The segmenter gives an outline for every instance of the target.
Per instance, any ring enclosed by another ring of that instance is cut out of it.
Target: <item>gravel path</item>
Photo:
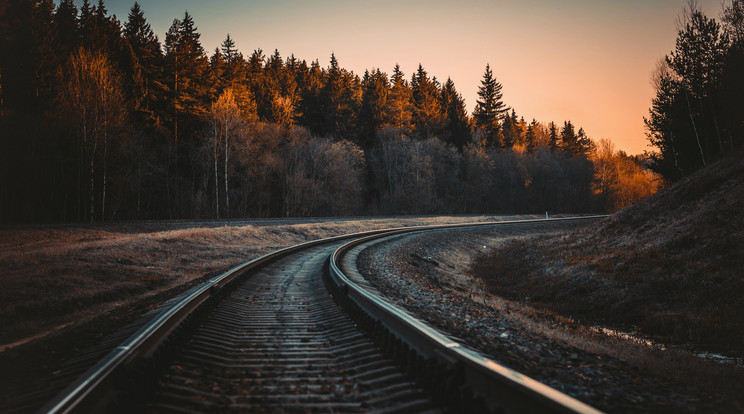
[[[574,321],[546,311],[538,311],[528,306],[529,298],[519,303],[484,294],[481,281],[469,276],[469,267],[475,255],[490,251],[511,238],[531,236],[563,231],[578,224],[540,224],[488,228],[407,235],[390,238],[363,251],[357,261],[358,268],[379,291],[396,303],[500,363],[534,378],[552,387],[600,409],[610,412],[740,412],[741,408],[736,401],[697,386],[693,378],[685,383],[672,378],[680,373],[648,371],[670,368],[669,357],[661,355],[666,351],[636,341],[606,336],[581,326]]]

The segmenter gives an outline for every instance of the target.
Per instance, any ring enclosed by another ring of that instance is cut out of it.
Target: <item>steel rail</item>
[[[223,288],[236,281],[251,271],[292,253],[315,246],[347,239],[365,240],[378,235],[391,235],[405,232],[462,227],[470,227],[501,224],[532,223],[554,221],[581,220],[601,218],[606,216],[584,216],[578,217],[489,222],[426,226],[414,226],[361,232],[311,241],[284,248],[243,263],[207,281],[158,314],[154,319],[141,328],[41,408],[39,412],[56,414],[102,409],[100,402],[109,398],[114,391],[117,376],[127,375],[127,371],[137,362],[152,356],[174,331],[192,316],[195,311]],[[357,286],[350,282],[342,282],[349,286]]]
[[[464,384],[476,395],[483,399],[490,410],[498,410],[508,412],[600,413],[600,411],[514,370],[503,366],[453,340],[385,300],[363,289],[344,274],[339,265],[341,257],[353,247],[369,241],[393,235],[433,229],[447,229],[501,225],[602,218],[607,216],[591,216],[589,217],[512,221],[486,223],[431,226],[426,229],[399,229],[380,235],[372,235],[350,241],[337,249],[329,259],[329,276],[345,300],[351,301],[373,319],[381,322],[394,337],[406,344],[406,350],[412,350],[425,359],[448,366],[450,374],[456,371],[464,379]]]
[[[318,245],[360,236],[381,233],[388,230],[375,230],[366,232],[344,235],[302,243],[275,251],[243,263],[207,281],[164,310],[151,321],[141,328],[87,371],[40,409],[38,412],[54,414],[88,410],[99,403],[92,401],[93,394],[98,393],[96,401],[106,398],[110,387],[103,387],[105,383],[112,384],[116,373],[133,364],[135,360],[140,360],[152,355],[155,351],[178,326],[182,323],[201,305],[222,288],[252,270],[295,252]]]

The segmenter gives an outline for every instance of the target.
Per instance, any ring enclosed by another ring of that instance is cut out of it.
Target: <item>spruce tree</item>
[[[500,122],[509,109],[504,104],[502,100],[502,86],[493,76],[491,69],[488,63],[478,91],[479,98],[476,102],[476,106],[473,113],[473,117],[474,125],[485,134],[487,145],[499,145],[500,141]]]
[[[209,60],[209,75],[211,87],[210,96],[210,101],[214,101],[220,96],[227,86],[226,71],[226,62],[219,48],[215,48],[214,52]]]
[[[705,166],[711,159],[724,151],[724,147],[729,148],[729,137],[722,133],[722,126],[727,124],[718,100],[720,84],[724,71],[724,65],[729,45],[728,36],[722,32],[720,24],[714,20],[707,17],[691,3],[689,9],[685,11],[684,21],[680,24],[675,49],[665,60],[678,76],[682,87],[681,91],[688,110],[691,127],[686,135],[692,139],[684,140],[696,144],[680,147],[683,152],[699,152],[700,167]]]
[[[250,89],[251,92],[256,101],[258,115],[260,119],[265,120],[270,113],[270,107],[267,107],[265,101],[262,97],[266,95],[266,71],[264,67],[265,60],[265,56],[262,49],[259,48],[254,50],[248,59],[247,66],[247,77]]]
[[[430,79],[420,63],[417,72],[413,75],[411,83],[413,107],[413,124],[416,130],[417,135],[422,139],[428,139],[440,134],[444,125],[444,112],[441,103],[441,93],[435,78]]]
[[[464,100],[461,95],[456,89],[453,81],[449,77],[442,88],[442,101],[446,114],[446,123],[444,140],[452,144],[461,151],[471,139],[471,135],[467,113]]]
[[[238,52],[235,43],[231,37],[229,33],[228,33],[225,39],[221,45],[221,53],[225,61],[229,63],[233,61],[237,58]]]
[[[358,144],[364,149],[369,149],[372,145],[375,136],[377,132],[382,126],[384,122],[384,110],[386,106],[389,88],[387,75],[378,69],[370,71],[366,71],[362,84],[363,93],[359,116],[360,138]]]
[[[80,9],[79,26],[81,43],[86,45],[86,47],[90,47],[89,44],[95,35],[96,26],[95,15],[95,7],[91,7],[89,0],[83,0],[83,3]]]
[[[512,148],[522,140],[522,133],[519,120],[513,108],[510,116],[506,116],[503,118],[502,131],[502,141],[500,146],[503,148]]]
[[[207,112],[207,103],[209,99],[208,71],[208,61],[200,42],[200,35],[196,30],[193,19],[187,11],[182,20],[175,19],[166,34],[165,45],[165,84],[167,91],[169,104],[168,117],[171,128],[175,150],[175,159],[177,165],[179,150],[179,141],[183,138],[189,139],[197,136],[201,129],[203,120]]]
[[[577,148],[579,152],[578,155],[584,156],[588,156],[590,152],[594,149],[595,145],[587,135],[583,129],[584,128],[579,128],[579,130],[577,133]]]
[[[72,51],[76,49],[79,43],[78,30],[78,24],[77,17],[78,11],[72,0],[62,0],[56,10],[54,19],[59,43],[59,49],[56,56],[62,61],[66,61],[69,57]]]
[[[154,113],[158,107],[165,99],[162,75],[163,59],[160,43],[146,19],[140,6],[136,1],[129,12],[128,19],[123,28],[124,37],[131,47],[136,60],[136,66],[131,74],[124,73],[133,100],[135,110],[140,112],[151,125],[157,121]],[[137,71],[141,74],[138,79],[133,76]]]
[[[578,141],[574,126],[570,121],[565,121],[562,129],[560,135],[560,146],[563,151],[573,155],[578,155],[580,152]]]
[[[230,88],[232,91],[233,98],[236,104],[243,114],[252,114],[248,117],[255,117],[256,113],[256,104],[248,77],[247,64],[242,54],[238,50],[234,41],[228,33],[226,38],[215,52],[210,60],[210,66],[212,73],[212,78],[216,80],[216,85],[213,87],[216,92],[215,98],[223,93],[225,89]]]
[[[559,148],[559,140],[557,128],[556,124],[552,121],[549,126],[549,138],[548,147],[551,152],[556,152]]]
[[[326,71],[324,85],[320,93],[320,105],[321,105],[323,121],[321,129],[321,135],[339,137],[342,130],[342,124],[348,120],[344,120],[345,106],[344,98],[346,83],[345,74],[340,67],[334,53],[331,54],[330,65]]]
[[[407,132],[410,131],[412,119],[412,92],[408,82],[404,79],[404,75],[398,64],[396,64],[391,79],[391,86],[387,101],[385,108],[385,119],[386,123],[396,128],[400,128]]]
[[[525,149],[529,154],[533,153],[536,147],[537,141],[537,137],[536,130],[538,127],[537,122],[534,118],[533,121],[527,126],[525,134]]]
[[[324,84],[324,74],[317,59],[312,62],[304,77],[305,81],[301,86],[301,101],[300,108],[302,124],[310,130],[314,134],[320,135],[323,131],[324,125],[324,119],[321,101],[321,94]]]

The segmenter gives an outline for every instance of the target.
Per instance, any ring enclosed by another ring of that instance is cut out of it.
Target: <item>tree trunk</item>
[[[101,220],[104,221],[105,219],[106,194],[107,174],[107,145],[106,138],[104,138],[104,160],[103,171],[102,194],[102,213]]]
[[[219,219],[219,194],[218,171],[218,138],[217,125],[215,121],[214,128],[214,135],[215,133],[214,142],[214,166],[215,188],[216,215],[216,219]]]
[[[685,91],[685,95],[688,108],[688,113],[692,123],[697,143],[700,153],[703,166],[707,166],[707,165],[702,147],[694,119],[692,113],[688,94],[686,89]]]
[[[90,198],[89,215],[90,213],[90,222],[93,223],[94,221],[94,204],[95,200],[94,195],[94,158],[91,154],[90,163],[90,180],[89,184]]]
[[[229,138],[229,128],[227,122],[225,124],[225,149],[224,172],[225,193],[226,199],[226,204],[225,202],[226,212],[225,217],[228,218],[230,217],[229,206],[229,197],[228,174],[228,160]]]
[[[714,127],[715,125],[718,140],[719,148],[720,153],[723,154],[724,150],[723,149],[723,144],[720,131],[719,125],[717,120],[717,116],[714,104],[712,98],[709,98],[709,102],[710,104],[713,117]]]
[[[103,130],[104,134],[103,139],[104,151],[103,158],[103,171],[102,194],[102,213],[101,220],[104,221],[105,219],[106,192],[107,176],[107,124],[106,116],[104,113],[104,125]]]

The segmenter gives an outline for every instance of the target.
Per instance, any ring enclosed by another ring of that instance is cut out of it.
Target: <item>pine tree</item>
[[[467,113],[464,100],[460,94],[456,89],[453,81],[449,77],[442,88],[442,100],[446,113],[445,141],[450,143],[460,150],[464,148],[471,139],[471,135]]]
[[[266,59],[264,80],[265,82],[265,95],[261,98],[265,100],[265,105],[269,108],[271,108],[275,97],[282,95],[282,87],[284,72],[284,62],[279,52],[275,49],[274,53]],[[272,122],[273,115],[271,110],[267,115],[267,121]]]
[[[166,34],[165,45],[165,65],[164,78],[169,106],[167,115],[173,136],[174,154],[175,165],[177,170],[180,150],[179,143],[182,138],[189,139],[196,137],[201,130],[206,116],[210,89],[208,83],[208,61],[200,42],[200,36],[189,13],[185,12],[183,20],[174,19],[170,28]]]
[[[549,126],[549,138],[548,147],[551,152],[556,152],[559,148],[559,140],[557,128],[556,124],[552,121]]]
[[[509,109],[504,104],[502,100],[502,86],[494,77],[488,63],[478,91],[479,100],[477,100],[473,115],[474,125],[479,129],[483,131],[486,137],[487,145],[500,145],[500,122]]]
[[[580,154],[581,150],[575,130],[575,128],[571,121],[565,121],[562,130],[561,128],[560,138],[561,142],[560,146],[563,151],[575,156]]]
[[[95,36],[96,25],[95,16],[95,7],[91,6],[88,0],[83,0],[83,3],[80,9],[79,26],[81,43],[89,47],[89,42],[94,41],[93,37]]]
[[[519,120],[513,108],[510,116],[506,116],[503,118],[502,133],[502,141],[500,146],[503,148],[512,148],[522,140],[522,133]]]
[[[209,63],[210,84],[211,84],[210,100],[213,101],[219,97],[228,85],[226,62],[219,48],[215,48],[214,52],[210,58]]]
[[[729,6],[724,8],[723,15],[724,30],[730,40],[730,45],[728,51],[722,76],[720,88],[723,99],[722,106],[726,120],[723,122],[728,130],[723,136],[729,140],[728,152],[744,145],[744,100],[739,98],[744,95],[744,76],[740,76],[744,71],[744,0],[732,0]]]
[[[249,117],[255,117],[256,113],[256,105],[247,74],[247,65],[242,55],[237,48],[235,43],[228,33],[220,48],[216,48],[210,60],[210,74],[212,91],[211,96],[212,100],[216,100],[227,88],[231,89],[232,97],[242,114],[253,114]]]
[[[130,86],[124,90],[129,90],[133,101],[135,110],[140,112],[151,126],[156,122],[155,112],[158,105],[164,101],[164,88],[162,76],[163,57],[159,41],[145,17],[140,5],[136,1],[131,9],[124,27],[123,33],[124,37],[131,47],[136,60],[135,66],[129,76],[125,83]],[[141,74],[138,78],[133,77],[135,73]]]
[[[361,83],[358,77],[340,67],[334,53],[332,54],[329,67],[326,72],[325,83],[320,93],[320,105],[324,121],[321,130],[321,135],[339,138],[356,135],[353,122],[357,119],[358,106],[361,102]]]
[[[405,131],[410,131],[412,119],[412,92],[408,82],[404,79],[404,75],[397,63],[394,68],[391,80],[392,85],[390,90],[385,108],[385,119],[387,124]]]
[[[116,60],[121,49],[121,27],[119,22],[114,16],[109,16],[103,0],[99,0],[97,5],[91,7],[88,1],[84,0],[81,10],[79,22],[81,40],[81,44],[85,46],[89,50],[103,53],[113,60]]]
[[[250,90],[256,101],[258,115],[260,119],[265,120],[270,114],[271,107],[266,105],[266,101],[263,97],[268,93],[265,79],[267,76],[264,68],[265,58],[262,49],[259,48],[253,51],[247,62],[247,77]]]
[[[684,21],[679,29],[675,50],[665,59],[674,72],[679,76],[691,126],[690,135],[693,135],[697,148],[693,145],[689,151],[699,150],[701,166],[705,166],[711,158],[724,151],[724,135],[721,130],[721,118],[718,100],[718,94],[729,41],[727,36],[722,32],[720,24],[713,19],[708,18],[692,4],[685,14]],[[679,149],[686,152],[688,147],[683,147]]]
[[[198,119],[207,113],[206,103],[208,99],[208,88],[206,72],[208,67],[208,61],[200,41],[200,36],[189,13],[185,12],[184,18],[180,21],[176,19],[166,35],[166,67],[168,71],[168,84],[171,94],[175,112],[181,114],[190,135],[196,133]]]
[[[577,133],[577,147],[578,151],[577,155],[587,157],[594,148],[594,144],[584,131],[583,128],[579,128],[579,130]]]
[[[238,57],[239,52],[236,48],[235,42],[234,42],[229,33],[228,33],[225,39],[221,45],[221,53],[224,58],[225,62],[231,63],[235,61]]]
[[[57,36],[59,43],[59,49],[57,52],[59,60],[66,60],[72,52],[77,48],[79,43],[78,30],[78,24],[77,17],[78,11],[72,0],[62,0],[56,10],[54,20],[56,28]]]
[[[301,99],[300,108],[302,124],[305,126],[314,134],[320,135],[323,131],[324,125],[324,118],[321,103],[321,94],[324,84],[324,77],[323,72],[317,59],[311,63],[304,77],[305,81],[301,85]]]
[[[7,16],[0,16],[0,41],[1,50],[0,57],[0,72],[2,87],[3,106],[11,107],[19,114],[35,114],[43,112],[50,103],[55,94],[56,74],[60,62],[56,55],[57,33],[54,23],[54,2],[50,0],[42,1],[14,1],[5,5]]]
[[[325,72],[325,81],[319,97],[320,99],[321,115],[323,119],[321,129],[321,135],[328,136],[337,136],[338,124],[340,122],[341,90],[342,86],[341,71],[334,53],[331,54],[330,65]]]
[[[411,83],[413,108],[413,124],[416,130],[417,135],[422,139],[428,139],[440,134],[444,125],[444,113],[441,103],[441,93],[435,79],[430,79],[420,63],[417,72],[413,75]]]
[[[275,50],[274,54],[268,58],[265,68],[264,85],[264,94],[261,98],[264,106],[267,110],[264,115],[267,121],[273,123],[287,127],[291,126],[294,122],[296,117],[296,109],[299,104],[300,98],[296,83],[293,75],[291,75],[282,58],[278,50]]]
[[[681,178],[686,172],[687,166],[681,157],[678,148],[680,144],[678,140],[680,135],[676,133],[676,127],[679,123],[676,118],[681,113],[679,95],[679,82],[675,81],[666,61],[660,61],[652,78],[657,93],[652,100],[652,105],[649,111],[649,116],[644,118],[647,139],[652,146],[656,147],[657,151],[650,154],[651,168],[669,180],[675,180]]]
[[[529,154],[533,153],[537,145],[537,137],[536,130],[538,127],[537,122],[534,118],[533,120],[527,127],[525,134],[525,149]]]
[[[386,74],[377,69],[370,72],[366,71],[362,83],[362,100],[359,115],[360,138],[358,143],[361,148],[368,149],[371,147],[377,132],[382,126],[384,122],[384,110],[387,104],[387,99],[389,91],[387,74]]]

